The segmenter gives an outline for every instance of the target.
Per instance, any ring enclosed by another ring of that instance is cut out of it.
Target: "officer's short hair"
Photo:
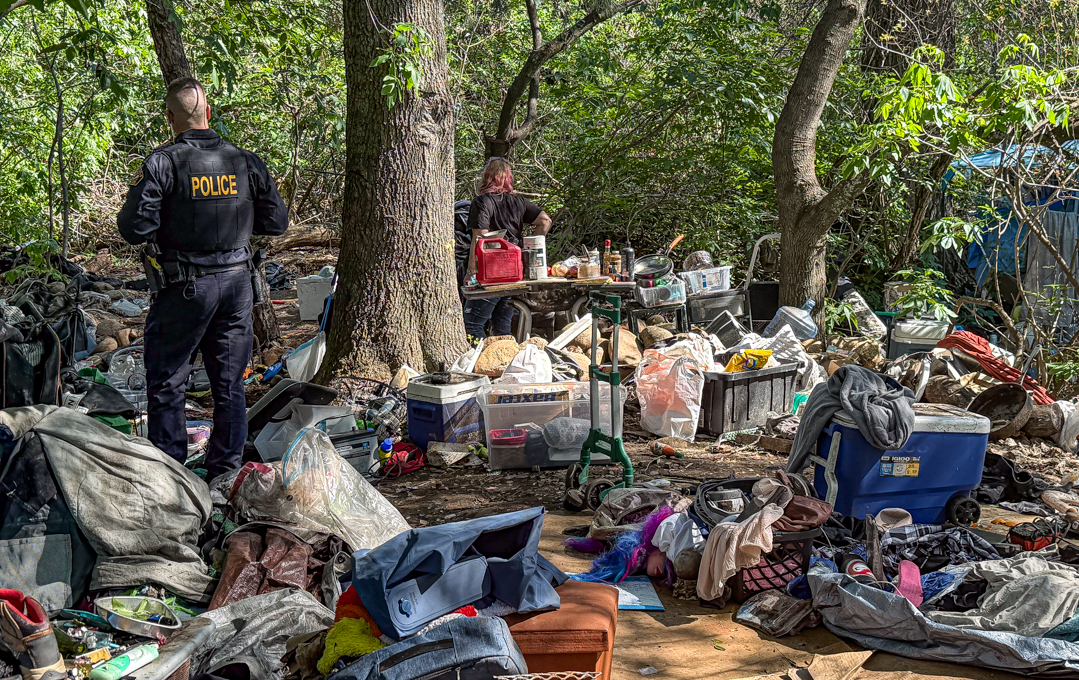
[[[198,123],[205,123],[207,101],[204,88],[198,80],[192,77],[180,77],[168,84],[165,100],[167,108],[177,120]]]

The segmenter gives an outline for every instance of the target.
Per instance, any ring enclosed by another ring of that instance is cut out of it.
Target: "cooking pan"
[[[650,288],[655,286],[655,282],[668,276],[673,272],[674,266],[670,253],[685,236],[680,234],[667,248],[665,252],[644,256],[636,259],[633,265],[632,274],[635,281],[641,288]]]
[[[1033,408],[1033,403],[1029,392],[1022,386],[1031,362],[1040,351],[1040,345],[1036,345],[1031,351],[1023,366],[1018,382],[996,385],[986,390],[975,398],[968,407],[968,411],[987,417],[992,422],[988,439],[996,440],[1017,436],[1029,419]]]

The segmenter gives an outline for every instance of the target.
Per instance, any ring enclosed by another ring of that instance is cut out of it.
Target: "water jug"
[[[815,306],[815,300],[809,299],[800,309],[789,306],[780,307],[776,314],[763,333],[763,337],[774,337],[784,325],[789,325],[794,333],[795,337],[800,340],[807,340],[815,338],[817,334],[817,327],[811,316],[811,312]]]

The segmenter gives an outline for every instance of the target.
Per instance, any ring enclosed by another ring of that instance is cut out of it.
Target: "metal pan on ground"
[[[987,417],[991,422],[989,437],[992,441],[1017,436],[1029,419],[1033,408],[1033,403],[1030,393],[1022,386],[1031,362],[1040,350],[1040,344],[1032,349],[1024,365],[1018,382],[996,385],[986,390],[976,397],[968,407],[968,411]]]

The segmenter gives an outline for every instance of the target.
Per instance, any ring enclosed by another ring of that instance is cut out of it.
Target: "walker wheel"
[[[605,492],[614,487],[614,483],[607,479],[596,479],[588,482],[581,491],[588,508],[594,511],[598,509],[602,502],[602,497]]]
[[[565,485],[567,490],[574,490],[580,488],[580,483],[579,478],[583,468],[579,463],[575,463],[566,470]]]
[[[981,506],[975,499],[964,496],[958,496],[951,499],[948,503],[945,510],[948,521],[959,526],[963,526],[968,527],[978,522],[981,512]]]

